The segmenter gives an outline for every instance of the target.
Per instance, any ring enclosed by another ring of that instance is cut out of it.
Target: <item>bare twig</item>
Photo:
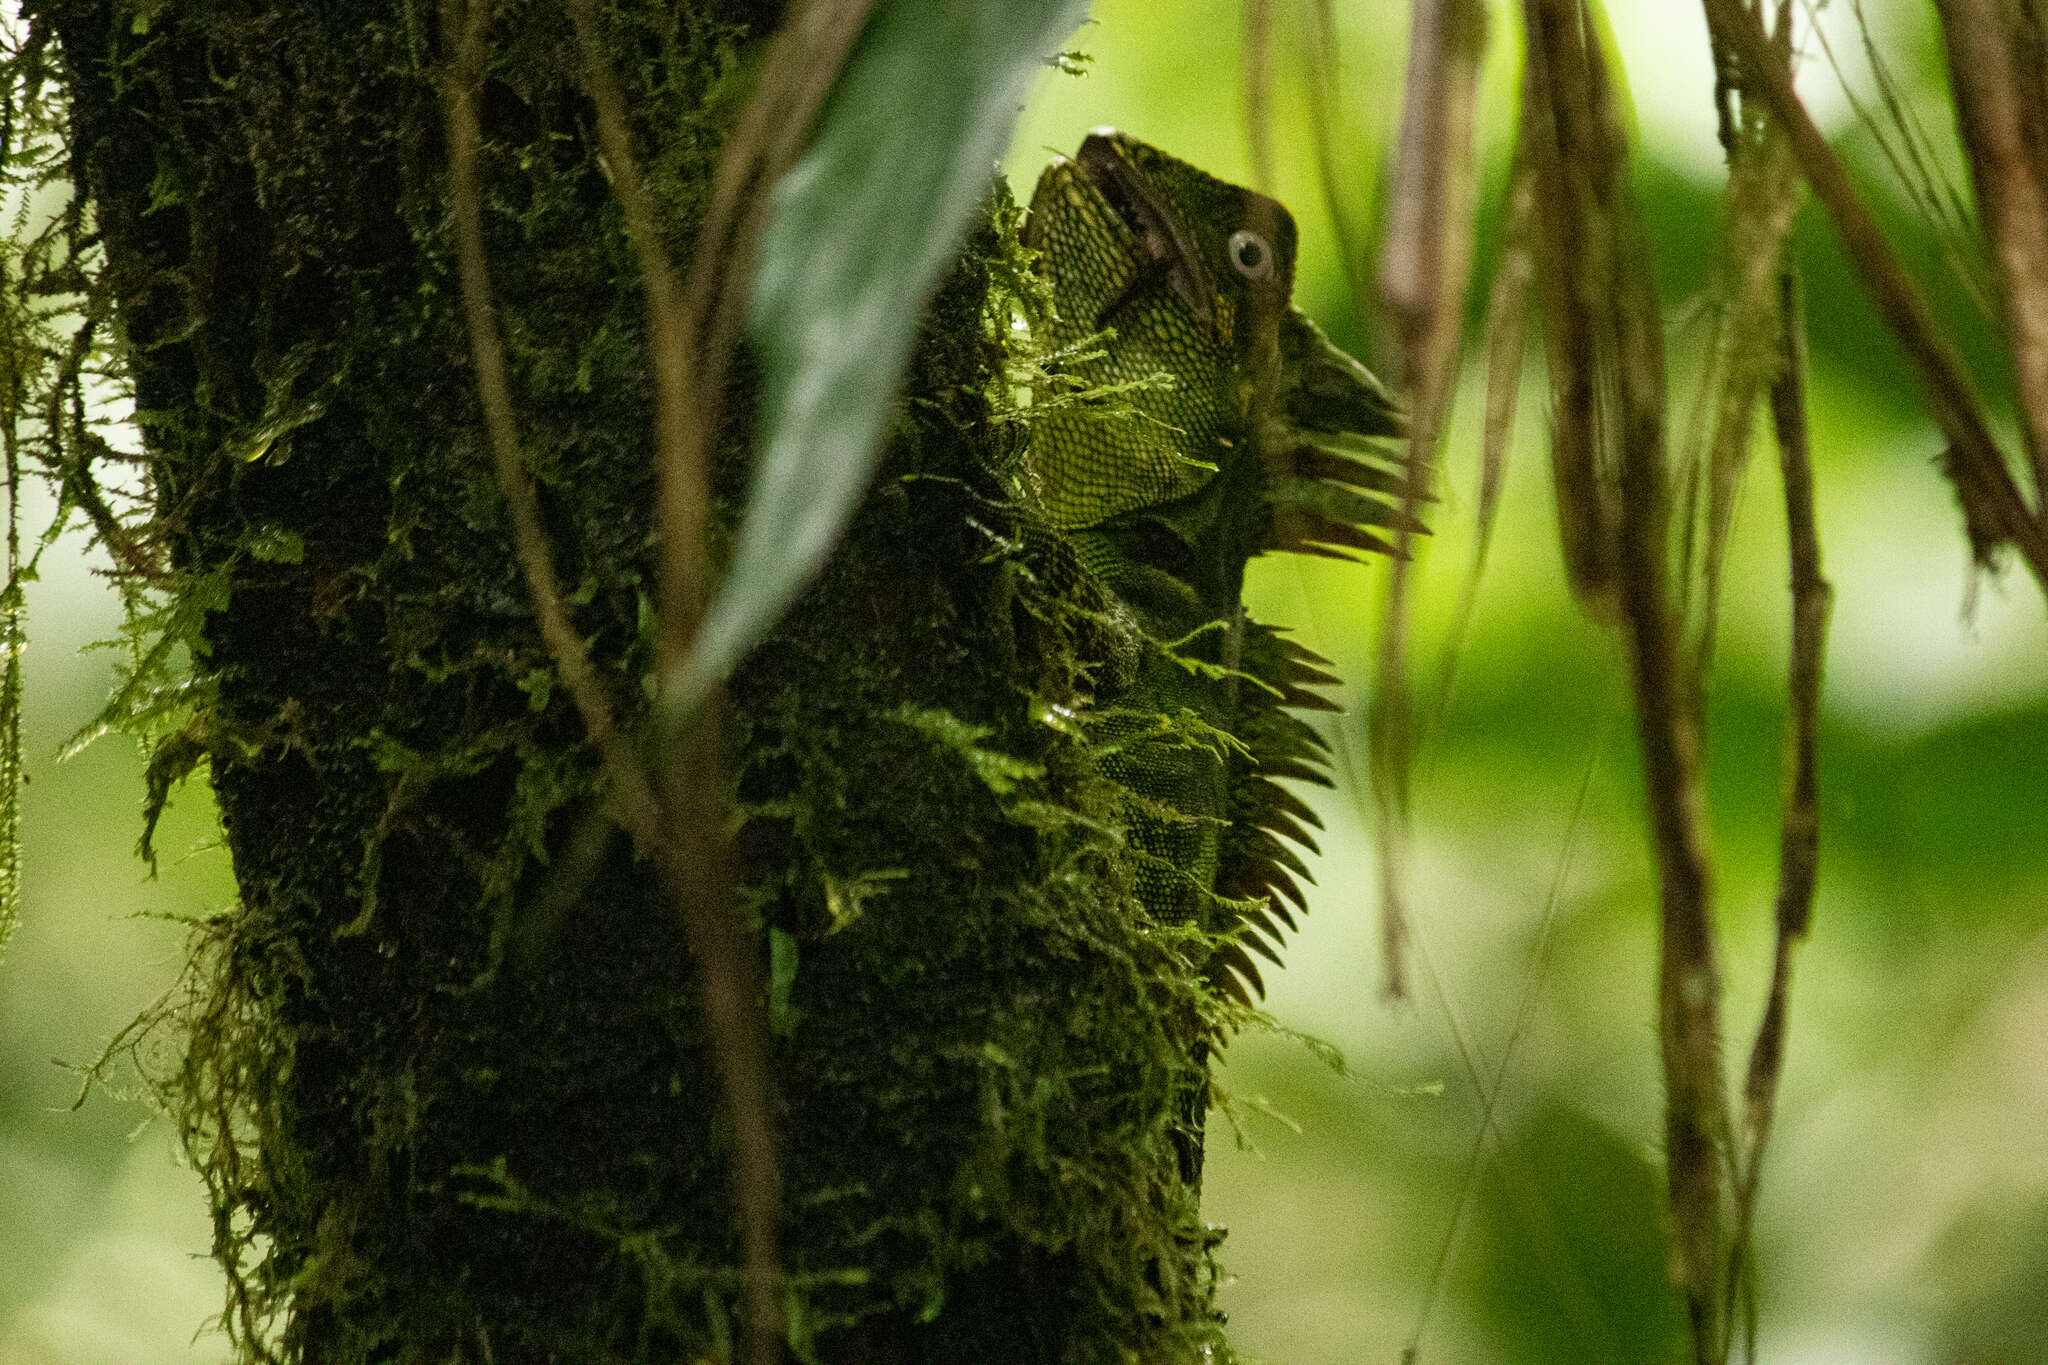
[[[1781,280],[1782,368],[1770,394],[1780,462],[1787,524],[1792,612],[1785,759],[1786,785],[1782,815],[1773,963],[1768,997],[1751,1052],[1744,1089],[1745,1145],[1736,1186],[1736,1229],[1731,1242],[1725,1291],[1731,1304],[1746,1304],[1747,1359],[1756,1360],[1754,1296],[1743,1292],[1749,1264],[1748,1243],[1759,1188],[1762,1162],[1773,1126],[1776,1092],[1783,1063],[1794,950],[1809,930],[1818,869],[1817,733],[1824,650],[1833,590],[1821,573],[1804,391],[1804,326],[1796,279],[1788,273]]]
[[[1632,239],[1639,224],[1625,217],[1618,222],[1625,239],[1618,304],[1620,492],[1615,561],[1619,602],[1628,633],[1649,816],[1659,862],[1661,891],[1660,1030],[1666,1090],[1666,1164],[1681,1270],[1702,1365],[1718,1327],[1712,1280],[1721,1249],[1721,1150],[1727,1127],[1719,1045],[1719,982],[1711,917],[1693,694],[1678,661],[1664,578],[1667,517],[1663,436],[1664,384],[1660,320],[1645,260]]]
[[[709,499],[706,452],[707,429],[696,403],[694,362],[680,288],[663,241],[657,208],[632,149],[629,114],[600,32],[592,0],[565,0],[581,51],[583,84],[595,107],[601,150],[641,269],[656,412],[656,464],[662,487],[657,499],[662,547],[661,638],[686,650],[697,630],[708,595],[705,536]]]
[[[1737,121],[1726,143],[1729,164],[1713,290],[1716,315],[1699,390],[1700,425],[1687,462],[1696,479],[1703,476],[1707,492],[1703,546],[1697,565],[1692,561],[1694,518],[1685,518],[1681,564],[1681,600],[1689,604],[1692,576],[1697,570],[1702,589],[1695,635],[1693,672],[1701,688],[1709,672],[1717,628],[1723,563],[1742,479],[1748,465],[1754,411],[1779,365],[1778,277],[1797,202],[1796,170],[1785,137],[1763,102],[1744,96]],[[1791,2],[1779,0],[1772,58],[1787,65],[1791,57]],[[1740,71],[1739,61],[1717,56],[1717,69]]]
[[[671,852],[666,883],[678,903],[703,980],[707,1024],[735,1134],[732,1178],[747,1276],[747,1358],[762,1365],[780,1358],[784,1327],[776,1233],[780,1196],[767,1025],[733,879],[725,795],[729,762],[724,750],[721,699],[716,693],[686,717],[670,718],[675,731],[657,751],[655,776],[667,818],[663,842]],[[694,340],[662,235],[655,203],[632,149],[627,105],[614,73],[591,0],[566,0],[583,59],[583,81],[597,111],[600,142],[641,268],[654,384],[658,509],[663,557],[658,607],[659,676],[675,676],[693,647],[709,597],[709,571],[705,540],[709,506],[707,397],[695,381]]]
[[[1561,547],[1570,584],[1581,602],[1600,619],[1613,620],[1615,511],[1602,447],[1606,443],[1601,400],[1617,347],[1604,305],[1613,292],[1609,221],[1597,208],[1587,169],[1576,156],[1588,141],[1583,50],[1577,42],[1535,40],[1547,24],[1577,26],[1575,8],[1548,0],[1523,0],[1528,34],[1522,117],[1524,143],[1537,184],[1538,258],[1543,282],[1551,392],[1550,447]]]
[[[1475,0],[1414,0],[1404,121],[1379,277],[1380,294],[1401,333],[1404,386],[1411,394],[1409,471],[1403,496],[1408,525],[1419,524],[1456,368],[1469,266],[1472,187],[1472,126],[1478,69],[1485,41],[1485,11]],[[1380,632],[1369,740],[1377,818],[1385,994],[1398,999],[1404,992],[1403,961],[1407,915],[1405,892],[1413,747],[1413,710],[1408,663],[1413,531],[1397,529]]]
[[[1697,1362],[1708,1365],[1721,1336],[1722,1194],[1727,1115],[1719,1052],[1719,984],[1710,911],[1693,687],[1680,660],[1666,581],[1668,508],[1662,332],[1639,216],[1629,188],[1624,135],[1600,49],[1581,0],[1524,0],[1534,134],[1548,260],[1565,264],[1570,278],[1553,282],[1550,315],[1555,355],[1559,331],[1588,352],[1566,357],[1587,374],[1575,383],[1572,439],[1589,438],[1604,423],[1618,463],[1611,541],[1589,547],[1589,567],[1606,569],[1630,657],[1650,830],[1658,863],[1661,905],[1660,1038],[1666,1094],[1666,1172],[1675,1246],[1674,1270],[1687,1302]],[[1555,456],[1559,478],[1599,479],[1590,438],[1583,450]],[[1574,497],[1589,517],[1606,515],[1597,483],[1572,492],[1560,487],[1560,508]]]
[[[1704,0],[1715,27],[1740,59],[1745,90],[1767,101],[1787,134],[1805,177],[1843,240],[1846,256],[1918,373],[1949,446],[1944,460],[1960,501],[1975,555],[1987,564],[2003,544],[2015,546],[2044,590],[2048,592],[2048,531],[2022,498],[1983,414],[1980,403],[1946,337],[1937,330],[1921,298],[1839,162],[1793,90],[1789,74],[1773,57],[1758,19],[1738,0]]]
[[[448,131],[451,204],[463,298],[480,401],[500,489],[507,502],[519,564],[528,584],[542,638],[639,833],[653,834],[661,828],[645,774],[615,721],[610,700],[590,665],[584,643],[569,621],[542,522],[533,482],[521,456],[484,248],[480,165],[481,132],[476,94],[482,75],[484,34],[490,11],[485,0],[442,0],[442,21],[457,61],[444,83],[444,116]]]
[[[700,976],[707,1035],[736,1136],[732,1180],[748,1274],[747,1355],[754,1365],[771,1365],[781,1357],[781,1282],[773,1245],[778,1201],[765,1028],[722,843],[723,764],[714,712],[682,728],[673,751],[662,755],[663,790],[659,795],[613,714],[611,703],[567,614],[531,479],[521,456],[484,250],[477,100],[490,6],[480,0],[443,0],[443,22],[457,61],[444,86],[452,200],[461,282],[479,394],[499,485],[510,513],[516,550],[546,646],[583,720],[637,843],[653,860],[665,891],[677,905]],[[613,86],[610,103],[594,88],[613,172],[642,259],[657,366],[678,365],[656,388],[664,408],[658,418],[664,456],[677,456],[670,442],[689,427],[687,336],[676,326],[676,292],[625,137],[623,106]]]
[[[2037,502],[2048,493],[2048,144],[2048,89],[2044,89],[2042,37],[2023,6],[1991,0],[1937,0],[1961,139],[1969,157],[1980,214],[2000,269],[2004,320],[2013,358],[2023,433],[2033,472]]]

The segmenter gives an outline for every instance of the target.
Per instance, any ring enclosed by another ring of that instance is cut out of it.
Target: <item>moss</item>
[[[187,975],[182,1062],[159,1079],[209,1188],[240,1358],[313,1361],[714,1359],[728,1346],[737,1282],[714,1086],[674,917],[607,811],[595,764],[534,632],[481,439],[444,215],[432,12],[411,6],[202,3],[169,9],[55,0],[29,7],[62,40],[75,167],[95,206],[154,474],[153,530],[172,550],[163,599],[192,669],[175,711],[155,710],[157,792],[204,761],[222,811],[241,903],[204,925]],[[740,860],[765,962],[774,946],[793,1345],[806,1360],[948,1362],[1178,1360],[1215,1341],[1208,1242],[1177,1167],[1201,945],[1141,911],[1117,818],[1127,799],[1070,713],[1084,701],[1100,623],[1021,556],[1009,499],[1022,428],[1002,419],[1010,315],[1028,274],[1002,198],[932,305],[882,473],[821,579],[731,681]],[[644,697],[650,417],[639,290],[556,9],[520,4],[497,19],[485,104],[489,247],[523,431],[574,613],[624,708]],[[755,15],[622,3],[606,16],[680,253],[690,239]],[[743,486],[750,370],[741,357],[720,438],[718,488]]]

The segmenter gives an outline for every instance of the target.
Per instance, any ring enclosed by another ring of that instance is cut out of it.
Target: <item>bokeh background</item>
[[[1564,590],[1549,499],[1540,360],[1532,355],[1500,526],[1451,692],[1417,765],[1414,990],[1404,1005],[1382,1001],[1369,838],[1354,790],[1329,795],[1315,909],[1270,984],[1275,1027],[1240,1039],[1222,1077],[1231,1113],[1213,1120],[1206,1195],[1236,1279],[1223,1293],[1240,1349],[1274,1365],[1429,1362],[1655,1362],[1682,1358],[1682,1323],[1663,1281],[1653,882],[1640,823],[1626,684],[1613,638],[1584,618]],[[1781,1111],[1756,1232],[1763,1360],[1843,1365],[2048,1361],[2048,612],[2025,577],[1974,579],[1913,381],[1809,207],[1795,236],[1809,307],[1814,446],[1825,569],[1837,588],[1821,734],[1822,868],[1814,935],[1799,961]],[[187,919],[227,904],[233,888],[202,783],[173,805],[153,882],[136,860],[141,758],[119,737],[55,758],[105,698],[114,659],[80,648],[115,633],[119,606],[77,543],[62,544],[30,591],[24,920],[0,972],[0,1365],[217,1361],[223,1343],[200,1328],[220,1302],[201,1198],[164,1121],[116,1084],[76,1107],[82,1066],[175,979]],[[1745,1054],[1766,977],[1776,846],[1788,601],[1774,458],[1761,443],[1734,530],[1707,742],[1730,1058]],[[1023,198],[1043,161],[1099,124],[1115,124],[1226,177],[1248,182],[1236,0],[1103,0],[1071,45],[1093,58],[1080,78],[1047,72],[1019,130],[1007,169]],[[1697,6],[1624,0],[1609,18],[1636,112],[1638,184],[1669,319],[1673,413],[1686,413],[1719,188],[1707,47]],[[1314,172],[1294,4],[1278,3],[1277,191],[1302,223],[1299,300],[1360,355],[1378,354],[1340,270],[1332,201],[1368,236],[1399,103],[1406,38],[1395,3],[1337,6],[1338,183]],[[1988,323],[1958,283],[1954,241],[1910,203],[1827,63],[1810,57],[1802,83],[1996,403],[2005,379]],[[1294,626],[1353,679],[1367,676],[1383,570],[1274,560],[1254,566],[1255,611]],[[1418,674],[1431,685],[1472,558],[1478,390],[1467,384],[1451,427],[1437,533],[1420,558]],[[1962,185],[1930,8],[1912,0],[1870,0],[1870,31],[1952,183]],[[1482,98],[1479,298],[1489,279],[1520,55],[1509,7],[1497,4]],[[1819,15],[1853,92],[1871,90],[1854,12],[1839,2]],[[1489,1077],[1507,1054],[1496,1139],[1483,1143],[1475,1068]],[[1352,770],[1364,767],[1357,707],[1331,730]],[[1298,1034],[1341,1050],[1341,1071]]]

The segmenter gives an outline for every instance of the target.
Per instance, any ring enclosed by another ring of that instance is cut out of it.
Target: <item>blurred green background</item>
[[[1682,1358],[1681,1322],[1663,1285],[1653,883],[1642,836],[1624,678],[1613,642],[1566,597],[1548,495],[1541,373],[1530,374],[1500,527],[1452,698],[1418,765],[1413,994],[1405,1005],[1382,1002],[1369,842],[1355,794],[1330,796],[1315,911],[1269,983],[1277,1021],[1343,1049],[1344,1075],[1277,1031],[1242,1038],[1222,1078],[1244,1141],[1215,1119],[1206,1194],[1236,1280],[1223,1293],[1240,1349],[1275,1365],[1394,1361],[1417,1338],[1422,1362],[1650,1362]],[[1762,1359],[1833,1365],[2048,1361],[2048,618],[2035,585],[2019,575],[1973,584],[1953,502],[1933,462],[1940,445],[1906,371],[1809,207],[1796,234],[1809,300],[1815,454],[1825,567],[1836,587],[1822,738],[1822,870],[1814,937],[1800,958],[1780,1114],[1757,1230]],[[53,755],[104,698],[112,660],[77,648],[114,632],[117,604],[69,543],[31,591],[24,922],[0,974],[0,1364],[218,1360],[220,1339],[194,1332],[219,1303],[199,1190],[145,1104],[101,1089],[74,1113],[78,1065],[173,982],[187,917],[226,903],[233,889],[202,788],[179,798],[154,883],[134,859],[141,763],[125,740],[108,739],[60,766]],[[1734,532],[1707,742],[1730,1058],[1745,1055],[1766,976],[1776,851],[1787,597],[1775,459],[1761,443]],[[1248,181],[1235,0],[1103,0],[1072,45],[1094,57],[1085,78],[1046,74],[1009,159],[1020,197],[1052,151],[1071,151],[1090,125],[1115,124],[1226,177]],[[1719,187],[1705,36],[1697,6],[1630,2],[1611,16],[1642,138],[1636,174],[1669,316],[1673,413],[1685,414]],[[1338,201],[1368,225],[1399,108],[1404,6],[1348,5],[1338,17]],[[1298,299],[1361,355],[1376,351],[1344,283],[1301,95],[1300,31],[1278,4],[1277,187],[1303,227]],[[1897,188],[1824,63],[1811,60],[1804,84],[1996,402],[2005,379],[1988,327],[1950,274],[1944,242]],[[1383,570],[1274,560],[1254,566],[1254,606],[1364,678]],[[1467,385],[1451,428],[1437,533],[1421,557],[1418,674],[1430,683],[1472,555],[1478,392]],[[1874,35],[1958,185],[1931,10],[1872,5]],[[1515,25],[1498,5],[1482,100],[1481,298],[1487,283],[1515,92]],[[1473,1166],[1480,1104],[1457,1038],[1490,1076],[1526,990],[1535,992],[1482,1160]],[[1821,13],[1854,88],[1868,89],[1851,12],[1840,4]],[[1334,727],[1354,770],[1364,753],[1357,706]],[[1560,885],[1546,950],[1545,905]]]

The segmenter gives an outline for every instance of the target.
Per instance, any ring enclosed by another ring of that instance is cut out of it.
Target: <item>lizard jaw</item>
[[[1150,188],[1116,148],[1123,135],[1110,130],[1096,130],[1087,136],[1073,159],[1082,176],[1132,232],[1146,262],[1132,280],[1135,286],[1163,271],[1170,287],[1204,325],[1214,328],[1216,292],[1197,250],[1171,213],[1159,203]],[[1117,311],[1117,302],[1102,310],[1105,317]]]

